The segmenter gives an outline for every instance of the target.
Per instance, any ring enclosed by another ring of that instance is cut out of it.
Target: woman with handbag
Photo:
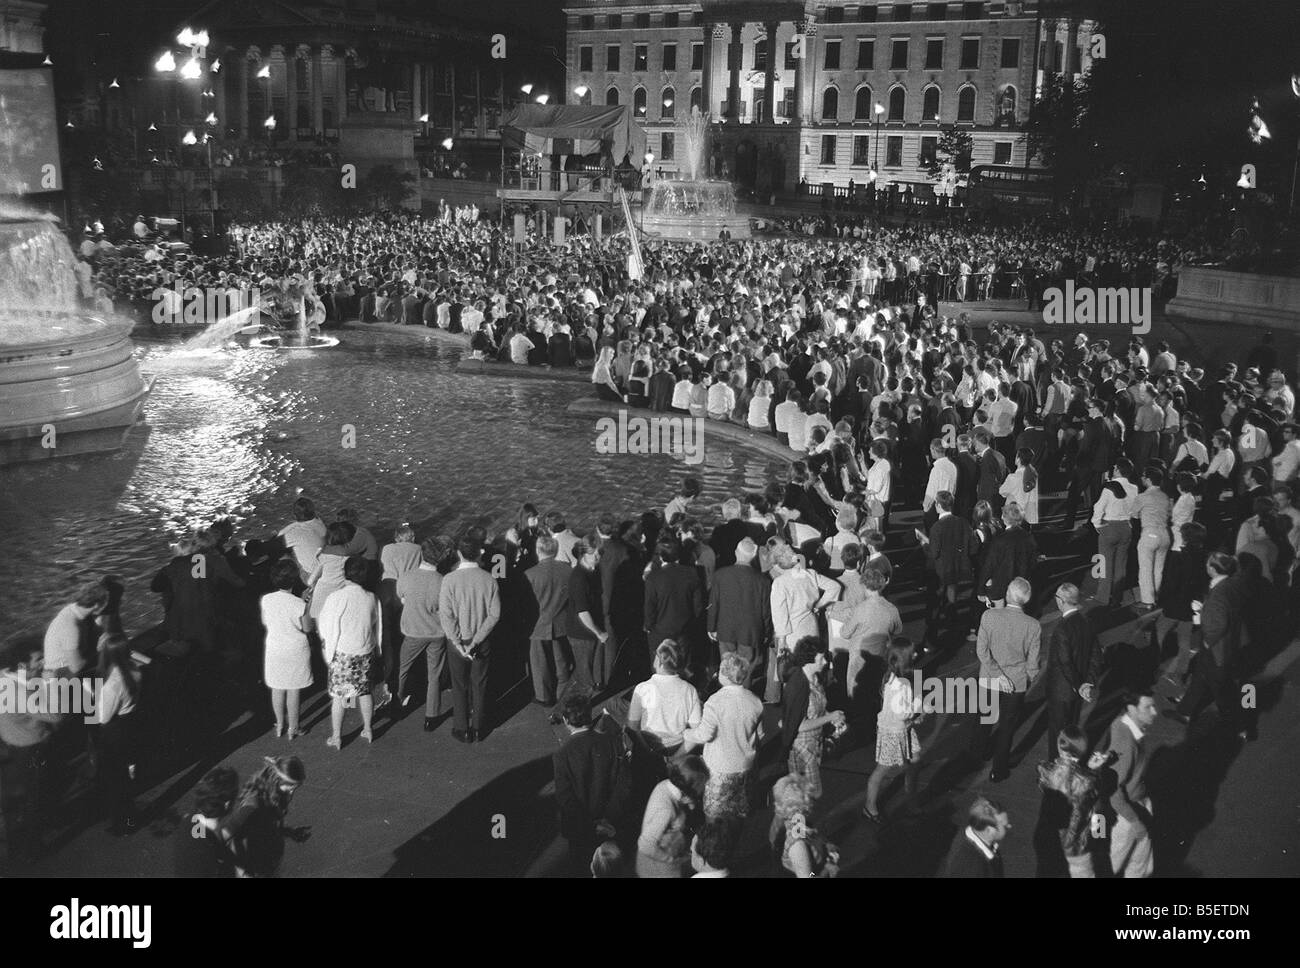
[[[688,756],[682,759],[670,761],[668,778],[657,784],[651,793],[645,810],[638,845],[636,872],[639,878],[683,878],[690,858],[690,844],[702,820],[702,810],[709,772],[700,756]]]
[[[921,701],[914,693],[912,678],[915,648],[911,640],[897,635],[890,643],[886,660],[887,668],[881,687],[882,707],[878,714],[875,758],[876,766],[868,781],[866,799],[862,813],[865,818],[878,825],[881,821],[878,802],[882,790],[900,773],[904,775],[905,794],[910,797],[914,791],[916,766],[921,750],[915,727],[921,718]]]

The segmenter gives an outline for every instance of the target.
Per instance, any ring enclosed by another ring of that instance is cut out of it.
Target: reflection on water
[[[155,616],[148,582],[167,559],[170,540],[225,513],[236,519],[238,537],[256,537],[280,529],[291,517],[290,504],[300,492],[314,499],[325,513],[346,505],[357,506],[382,544],[401,520],[414,523],[421,537],[480,523],[493,533],[508,526],[523,501],[564,511],[577,532],[592,527],[598,514],[664,506],[686,474],[701,477],[708,520],[724,497],[763,487],[781,467],[706,439],[704,464],[692,466],[670,456],[597,455],[595,421],[565,415],[565,405],[588,392],[581,384],[505,380],[453,372],[462,350],[442,335],[354,330],[343,333],[341,345],[321,353],[285,354],[250,351],[177,352],[168,344],[141,344],[141,369],[158,376],[143,419],[119,454],[31,465],[3,472],[0,523],[9,550],[0,559],[0,638],[41,630],[79,582],[112,572],[129,585],[124,613],[133,632]]]

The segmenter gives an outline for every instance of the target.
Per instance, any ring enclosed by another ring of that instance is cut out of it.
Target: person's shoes
[[[862,812],[862,816],[871,823],[878,826],[882,825],[883,821],[881,815],[871,811],[864,805]]]
[[[372,731],[368,730],[362,730],[359,735],[368,742],[366,743],[373,743],[374,736]]]
[[[288,731],[287,736],[290,741],[302,736],[306,735],[307,730],[300,728]]]
[[[469,743],[474,743],[479,741],[479,731],[471,727],[467,732]]]
[[[423,730],[426,732],[432,732],[436,730],[438,723],[438,719],[433,717],[424,717]]]
[[[1003,782],[1009,777],[1009,772],[1005,772],[991,771],[988,777],[989,782],[996,784]]]
[[[1174,721],[1186,727],[1190,725],[1190,721],[1188,717],[1173,709],[1166,709],[1161,713],[1164,717]]]
[[[473,742],[473,740],[470,732],[457,729],[453,729],[451,732],[452,737],[459,742],[467,744]]]
[[[275,727],[275,734],[276,738],[282,738],[285,734],[285,726],[282,724],[277,724]]]
[[[326,746],[337,750],[341,750],[341,738],[337,736],[332,736],[328,738],[327,737]]]

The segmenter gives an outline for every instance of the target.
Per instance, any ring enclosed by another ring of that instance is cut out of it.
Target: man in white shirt
[[[100,612],[108,605],[109,597],[107,588],[100,582],[89,582],[80,587],[75,600],[61,609],[47,628],[44,639],[43,668],[47,675],[76,676],[89,664],[81,649],[83,622]]]
[[[1014,467],[1014,442],[1015,420],[1019,409],[1017,404],[1009,398],[1009,385],[1003,381],[998,387],[996,399],[987,405],[988,422],[994,441],[994,446],[1007,459],[1008,467]]]
[[[535,348],[533,343],[526,334],[522,323],[516,323],[515,331],[509,342],[509,346],[512,364],[528,365],[530,352]]]
[[[942,439],[936,438],[930,443],[930,454],[933,461],[923,500],[923,510],[925,517],[926,532],[938,516],[938,510],[934,504],[940,491],[955,493],[957,486],[957,468],[954,462],[946,456]]]
[[[1273,479],[1275,483],[1286,483],[1295,480],[1300,470],[1300,439],[1296,439],[1300,434],[1300,430],[1295,423],[1288,423],[1283,425],[1282,430],[1283,446],[1278,454],[1272,459],[1273,473]]]

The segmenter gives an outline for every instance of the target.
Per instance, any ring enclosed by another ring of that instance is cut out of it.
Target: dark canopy
[[[555,141],[573,141],[574,151],[561,153],[590,154],[607,149],[617,164],[626,154],[638,165],[645,151],[645,133],[632,119],[628,105],[600,106],[571,105],[567,106],[522,105],[511,110],[501,122],[501,135],[505,144],[511,147],[549,154],[555,152]]]

